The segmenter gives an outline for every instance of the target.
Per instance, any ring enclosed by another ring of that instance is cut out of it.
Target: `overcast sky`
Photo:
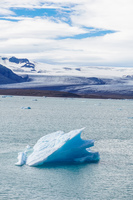
[[[0,55],[5,56],[10,56],[25,57],[33,60],[52,64],[78,66],[116,66],[133,67],[133,0],[47,0],[23,0],[19,1],[15,0],[0,0]]]

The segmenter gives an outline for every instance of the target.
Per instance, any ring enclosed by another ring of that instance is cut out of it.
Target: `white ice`
[[[15,163],[15,165],[20,166],[24,165],[26,162],[27,157],[25,152],[20,152],[19,151],[18,155],[17,159],[18,157],[18,161],[19,162]]]

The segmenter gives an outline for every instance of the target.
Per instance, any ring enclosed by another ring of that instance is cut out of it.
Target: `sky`
[[[27,58],[36,61],[56,65],[79,66],[103,66],[126,67],[133,67],[133,0],[24,0],[20,1],[14,0],[0,0],[0,56],[15,56],[19,58]]]

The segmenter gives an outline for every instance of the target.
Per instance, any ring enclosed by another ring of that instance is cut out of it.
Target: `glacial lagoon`
[[[0,96],[0,179],[0,199],[5,200],[10,199],[15,200],[17,199],[22,200],[26,199],[31,200],[40,200],[44,199],[49,200],[66,200],[70,199],[77,200],[114,200],[122,200],[126,199],[131,200],[133,199],[133,180],[132,176],[133,172],[133,115],[133,100],[120,100],[82,99],[61,98],[29,97]],[[20,166],[14,166],[17,161],[17,156],[19,152],[23,152],[27,145],[34,146],[38,140],[40,138],[52,132],[60,131],[69,132],[69,131],[85,127],[81,136],[84,140],[93,139],[95,142],[95,146],[90,148],[100,154],[100,161],[97,163],[50,165],[35,167],[30,167],[26,165]],[[22,109],[29,107],[31,109]]]

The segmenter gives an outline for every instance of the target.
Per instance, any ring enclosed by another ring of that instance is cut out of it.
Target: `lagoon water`
[[[3,200],[26,200],[24,199],[33,200],[71,200],[133,200],[133,101],[129,100],[107,100],[81,99],[47,98],[42,97],[38,98],[32,97],[20,97],[0,96],[0,199]],[[21,167],[15,166],[18,152],[23,151],[27,145],[33,146],[39,138],[49,133],[60,130],[66,132],[81,128],[86,127],[82,135],[83,139],[95,139],[95,146],[91,150],[99,151],[101,159],[99,163],[72,165],[60,165],[37,167],[30,167],[25,165]],[[32,109],[21,109],[29,107]]]

